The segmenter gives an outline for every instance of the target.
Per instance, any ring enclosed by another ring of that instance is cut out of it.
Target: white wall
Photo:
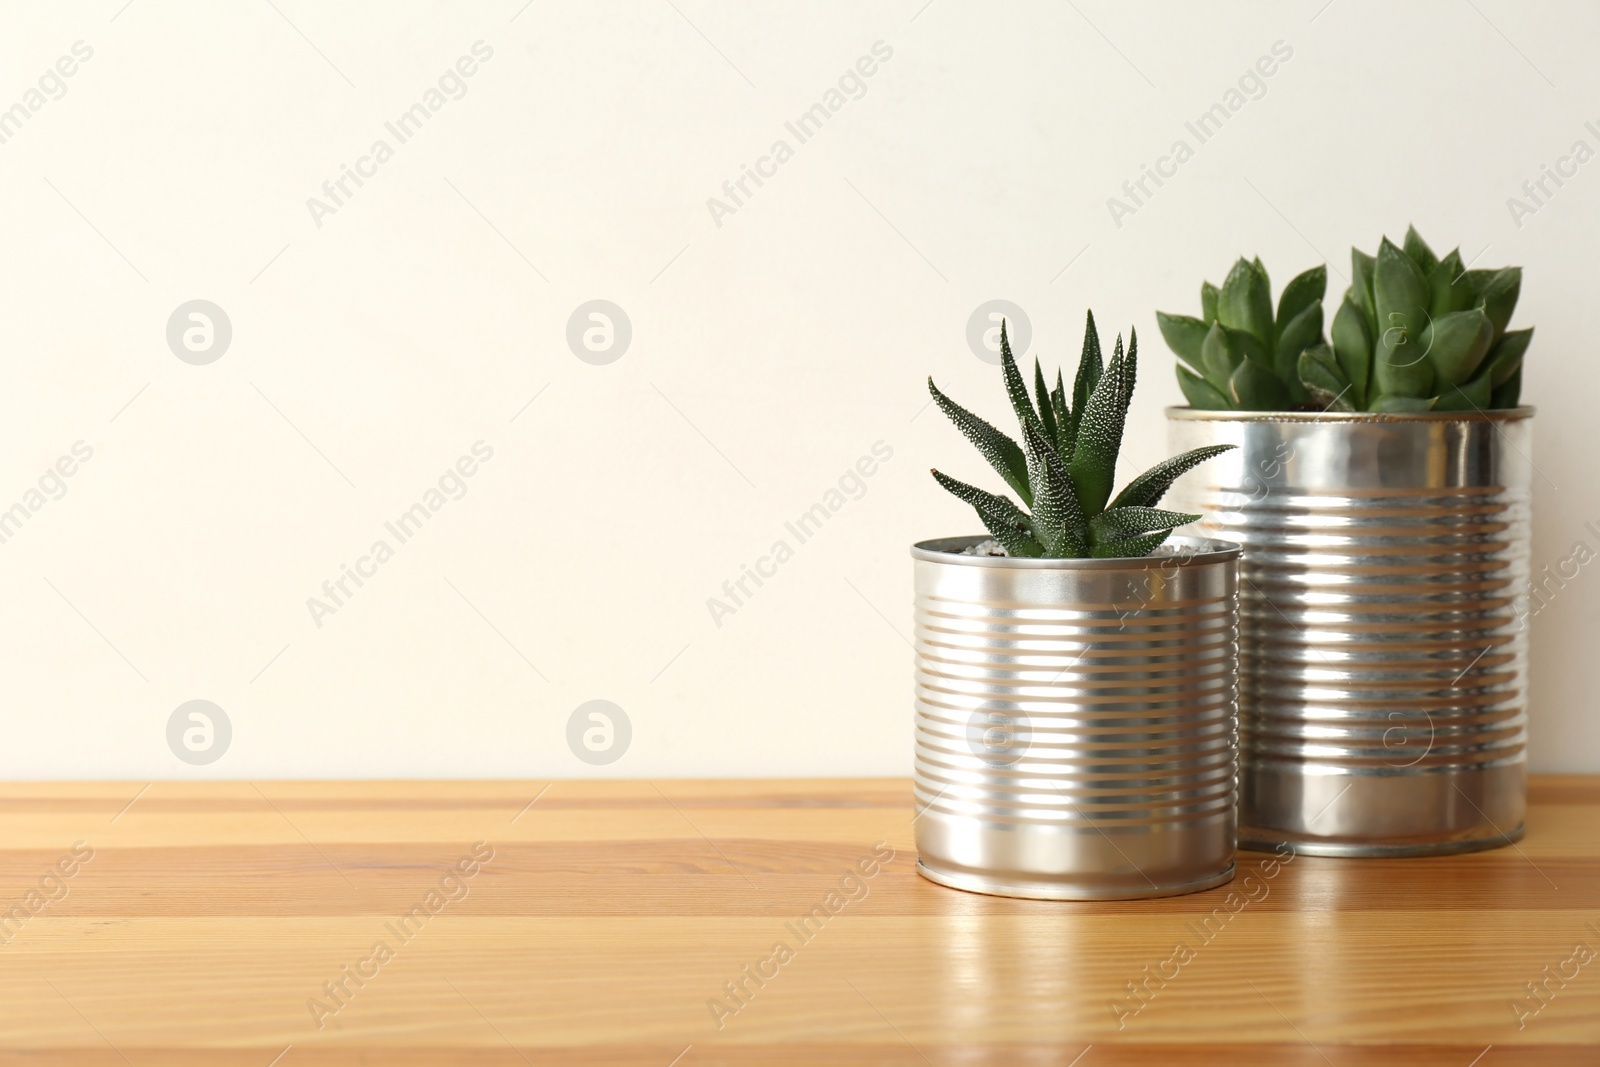
[[[1477,1],[1187,4],[891,2],[351,4],[109,1],[9,6],[0,27],[0,108],[15,104],[79,40],[94,53],[0,148],[0,509],[17,502],[80,440],[93,454],[0,548],[0,668],[8,710],[0,773],[12,777],[901,775],[910,771],[909,542],[976,526],[926,475],[932,463],[978,479],[982,463],[925,402],[927,373],[982,411],[1004,412],[997,372],[967,349],[966,320],[984,300],[1015,301],[1049,361],[1075,353],[1088,306],[1108,333],[1137,326],[1146,353],[1124,465],[1129,473],[1164,454],[1163,405],[1180,401],[1152,311],[1194,311],[1201,278],[1219,281],[1236,254],[1261,254],[1278,281],[1327,257],[1339,292],[1350,249],[1416,224],[1439,249],[1528,268],[1516,325],[1537,324],[1524,395],[1538,407],[1536,564],[1557,564],[1581,540],[1600,548],[1600,479],[1591,449],[1598,368],[1592,334],[1600,163],[1586,165],[1532,215],[1514,220],[1506,199],[1580,140],[1600,149],[1594,6]],[[1534,769],[1600,771],[1592,673],[1600,568],[1584,568],[1535,620],[1532,726]],[[195,298],[215,302],[232,322],[230,347],[207,366],[181,362],[165,339],[169,315]],[[564,337],[573,309],[594,298],[625,308],[632,344],[609,366],[581,362]],[[191,768],[167,748],[173,709],[199,698],[224,708],[233,736],[220,760]],[[568,750],[569,715],[595,698],[624,708],[633,734],[621,759],[593,768]],[[408,544],[384,530],[480,440],[494,453]],[[480,40],[494,52],[407,144],[384,130]],[[1206,145],[1184,130],[1278,42],[1291,56]],[[880,442],[893,453],[807,544],[784,530]],[[893,53],[806,144],[784,129],[875,48]],[[1196,154],[1119,227],[1106,200],[1182,137]],[[306,602],[381,537],[395,555],[318,626]],[[795,551],[737,612],[714,621],[706,601],[783,538]],[[334,212],[314,221],[306,202],[382,137],[395,153]],[[783,139],[794,152],[735,212],[715,220],[706,201]]]

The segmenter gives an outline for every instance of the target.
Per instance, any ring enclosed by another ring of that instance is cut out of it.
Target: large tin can
[[[1287,843],[1306,853],[1348,856],[1412,855],[1496,847],[1521,836],[1525,803],[1527,668],[1526,591],[1530,559],[1531,408],[1467,413],[1257,413],[1169,408],[1170,445],[1177,451],[1219,443],[1239,446],[1180,478],[1162,506],[1206,515],[1195,531],[1241,544],[1241,846]]]

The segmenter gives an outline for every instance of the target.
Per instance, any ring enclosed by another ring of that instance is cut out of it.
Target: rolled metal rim
[[[1170,406],[1165,409],[1167,419],[1189,421],[1259,422],[1322,423],[1429,423],[1475,421],[1506,422],[1532,418],[1536,409],[1530,405],[1507,409],[1481,409],[1469,412],[1452,411],[1404,412],[1363,412],[1247,411],[1198,409],[1187,406]]]
[[[1187,536],[1172,537],[1168,543],[1187,550],[1180,553],[1157,554],[1141,557],[1083,558],[1066,558],[1058,559],[964,555],[961,550],[992,538],[985,534],[931,539],[912,544],[910,553],[914,559],[951,565],[1030,570],[1100,570],[1161,569],[1173,566],[1206,566],[1239,558],[1242,548],[1233,541]]]

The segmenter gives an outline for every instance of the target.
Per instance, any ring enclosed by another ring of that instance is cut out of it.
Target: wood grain
[[[907,781],[20,783],[0,787],[0,1065],[539,1064],[922,1064],[1199,1065],[1204,1064],[1429,1065],[1600,1064],[1600,958],[1573,964],[1580,943],[1600,951],[1600,778],[1536,778],[1525,840],[1513,848],[1467,856],[1385,861],[1296,858],[1274,870],[1262,854],[1240,854],[1255,899],[1229,911],[1228,889],[1157,901],[1066,904],[987,898],[938,887],[915,876]],[[872,879],[841,882],[881,842],[895,854]],[[67,878],[47,878],[78,844],[94,853]],[[801,939],[794,924],[826,901],[840,907]],[[1135,1000],[1126,987],[1151,972],[1172,974]],[[492,859],[446,880],[477,844]],[[1536,1001],[1524,986],[1573,967]],[[758,986],[742,970],[763,960],[770,976]],[[728,997],[723,983],[743,980],[741,1002]]]

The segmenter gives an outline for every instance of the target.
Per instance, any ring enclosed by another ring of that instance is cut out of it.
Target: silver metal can
[[[1257,413],[1168,408],[1170,443],[1176,451],[1220,443],[1239,446],[1183,476],[1162,506],[1206,515],[1191,530],[1241,544],[1240,847],[1289,843],[1305,853],[1344,856],[1417,855],[1497,847],[1522,836],[1526,789],[1527,666],[1526,591],[1530,565],[1531,408],[1464,413]]]
[[[1166,554],[1127,559],[1023,559],[959,554],[982,537],[925,541],[914,546],[916,652],[915,834],[921,874],[944,885],[983,893],[1054,899],[1112,899],[1174,895],[1217,886],[1232,878],[1236,835],[1238,546],[1190,537],[1174,537]]]

